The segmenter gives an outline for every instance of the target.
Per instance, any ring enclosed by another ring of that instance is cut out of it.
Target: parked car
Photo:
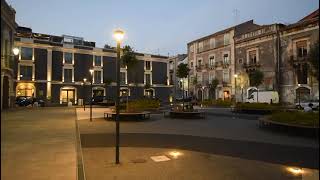
[[[33,104],[33,100],[31,96],[20,96],[16,97],[15,105],[16,104],[19,106],[26,106],[31,105]]]
[[[37,102],[39,106],[44,106],[45,104],[44,100],[38,98],[34,98],[30,96],[18,96],[16,99],[15,105],[16,103],[19,106],[25,106],[32,105],[36,102]]]
[[[303,100],[305,101],[301,101],[300,103],[298,102],[295,104],[297,109],[305,109],[310,107],[314,110],[320,109],[319,108],[319,100]]]
[[[115,103],[116,102],[112,99],[108,98],[105,96],[96,96],[92,98],[92,104],[95,105],[110,106],[114,105]]]

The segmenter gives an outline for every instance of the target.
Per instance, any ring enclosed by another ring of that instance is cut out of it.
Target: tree
[[[111,45],[105,44],[104,47],[104,49],[113,49],[113,47],[109,46]]]
[[[312,75],[316,77],[319,82],[319,41],[317,42],[312,46],[308,55],[308,60],[312,70]]]
[[[250,85],[256,87],[257,89],[257,103],[258,101],[258,86],[262,84],[264,77],[263,71],[262,73],[260,70],[256,70],[252,72],[249,75],[249,77]]]
[[[177,74],[176,72],[177,77],[183,80],[182,82],[183,94],[183,111],[184,109],[184,101],[185,97],[184,86],[184,78],[187,78],[189,74],[190,68],[189,70],[188,64],[181,63],[180,65],[179,63],[177,70]]]
[[[123,53],[120,60],[123,65],[127,66],[127,69],[128,71],[134,68],[138,61],[138,59],[136,57],[134,50],[128,45],[127,45],[123,47],[122,51]],[[127,111],[128,109],[128,101],[129,89],[130,91],[129,87],[129,83],[128,81],[127,88],[128,92],[127,93]],[[135,81],[135,78],[132,79]]]
[[[209,86],[212,91],[213,89],[214,93],[219,83],[219,80],[215,78],[215,79],[212,80]],[[214,94],[214,100],[215,98],[215,92]]]

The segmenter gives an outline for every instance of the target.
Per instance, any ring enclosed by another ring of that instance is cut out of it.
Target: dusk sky
[[[320,7],[318,0],[228,0],[224,1],[210,0],[135,0],[124,0],[120,1],[110,0],[53,0],[6,0],[16,9],[16,22],[21,26],[31,27],[34,32],[56,35],[60,35],[64,34],[82,37],[86,40],[91,41],[95,41],[97,47],[103,47],[105,43],[114,46],[114,41],[112,38],[112,31],[119,27],[126,31],[126,37],[124,44],[130,45],[136,50],[140,52],[167,55],[175,55],[179,53],[186,53],[187,49],[186,47],[188,42],[223,29],[248,20],[254,19],[255,23],[259,24],[282,23],[293,23]],[[238,13],[234,13],[236,8]]]

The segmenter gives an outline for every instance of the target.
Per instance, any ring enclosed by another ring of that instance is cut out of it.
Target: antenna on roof
[[[233,9],[233,11],[234,21],[235,25],[239,24],[239,17],[240,11],[237,9]]]

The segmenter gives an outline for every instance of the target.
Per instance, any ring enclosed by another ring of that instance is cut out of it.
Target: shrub
[[[151,109],[156,109],[160,107],[160,103],[159,100],[149,99],[141,99],[133,101],[132,101],[128,103],[128,107],[129,111],[141,111]]]
[[[204,106],[211,106],[226,107],[230,107],[232,105],[232,101],[230,100],[225,100],[220,99],[216,100],[205,100],[201,102],[201,105]]]
[[[277,104],[260,103],[237,103],[236,106],[237,109],[255,110],[275,110],[281,108],[279,107],[282,107]]]
[[[292,112],[277,112],[272,114],[270,120],[274,121],[279,122],[285,123],[299,125],[312,126],[316,125],[315,126],[319,127],[319,112],[303,112],[296,111]]]

